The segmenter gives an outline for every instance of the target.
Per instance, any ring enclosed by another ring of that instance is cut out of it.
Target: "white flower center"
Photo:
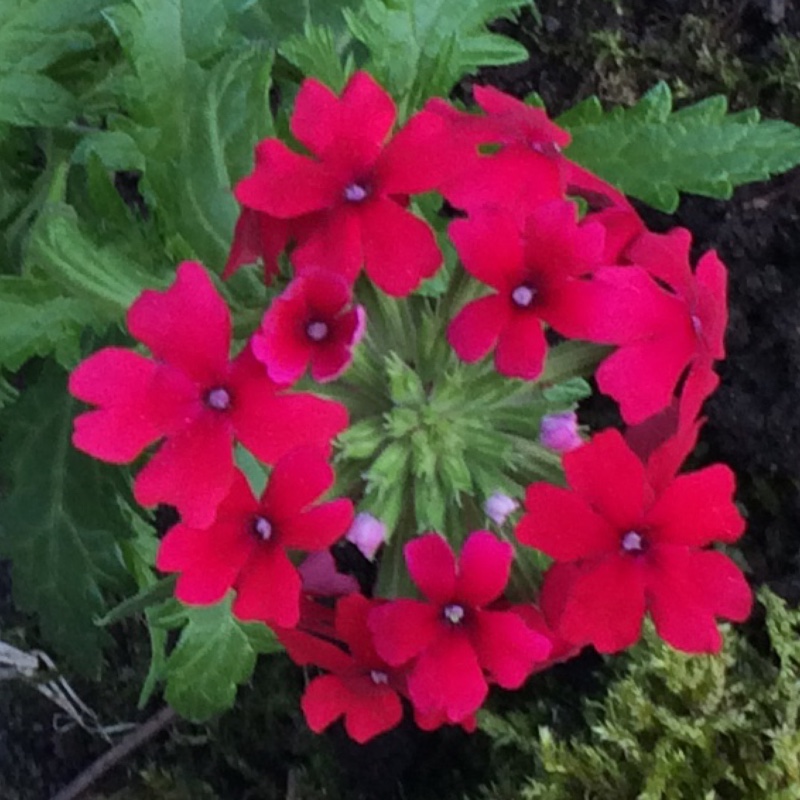
[[[306,331],[307,336],[314,342],[319,342],[327,338],[329,331],[328,325],[324,321],[314,320],[307,324]]]
[[[514,289],[511,296],[514,304],[521,308],[528,308],[533,302],[537,293],[535,289],[527,285],[523,284]]]
[[[368,196],[368,191],[366,187],[358,183],[353,183],[346,186],[344,190],[344,196],[347,201],[355,203],[362,202]]]
[[[370,677],[374,684],[379,685],[383,685],[388,683],[388,676],[385,672],[378,670],[372,670],[370,673]]]
[[[642,536],[636,531],[629,531],[623,535],[621,542],[621,546],[624,552],[629,553],[641,553],[644,549],[644,541]]]
[[[216,387],[207,392],[205,399],[207,406],[216,411],[225,411],[230,407],[231,403],[230,393],[224,387]]]
[[[271,538],[273,531],[271,524],[264,516],[258,516],[253,520],[252,527],[253,531],[256,536],[263,541],[267,541]]]
[[[449,622],[454,625],[461,623],[465,615],[465,610],[460,604],[450,604],[444,608],[443,613],[444,618]]]

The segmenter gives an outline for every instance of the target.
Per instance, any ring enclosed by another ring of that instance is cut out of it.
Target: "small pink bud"
[[[363,512],[356,515],[352,524],[345,538],[356,546],[365,558],[372,561],[379,547],[386,541],[386,527],[380,520],[369,514]]]
[[[487,516],[498,525],[503,525],[509,515],[519,508],[519,503],[512,498],[504,494],[498,492],[493,494],[485,501],[484,510]]]
[[[569,411],[544,416],[541,421],[540,428],[540,443],[547,448],[559,453],[569,452],[581,446],[583,441],[578,432],[578,422],[577,413]]]

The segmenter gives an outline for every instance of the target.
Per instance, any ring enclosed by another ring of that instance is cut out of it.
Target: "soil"
[[[676,215],[667,216],[639,206],[649,226],[659,231],[679,224],[692,230],[697,252],[716,247],[729,269],[730,320],[727,337],[727,360],[719,367],[723,384],[706,405],[707,419],[697,463],[727,462],[738,475],[738,499],[750,522],[742,547],[754,584],[767,583],[791,600],[800,601],[799,545],[800,493],[797,477],[800,453],[800,170],[771,181],[740,188],[729,202],[685,196]],[[522,41],[533,55],[525,64],[486,71],[476,78],[520,97],[538,91],[554,116],[593,93],[607,103],[631,103],[658,80],[667,79],[677,98],[687,102],[717,93],[727,94],[734,109],[757,105],[764,113],[800,124],[800,8],[781,0],[537,0],[538,14],[526,14],[515,23],[501,21],[496,28]],[[445,797],[461,796],[492,777],[483,773],[485,741],[451,729],[431,736],[403,727],[364,748],[354,747],[339,730],[317,740],[307,733],[295,707],[265,708],[242,702],[247,712],[202,728],[181,725],[123,765],[100,788],[118,792],[130,779],[140,787],[135,794],[118,794],[119,800],[136,798],[295,797],[305,800],[338,796],[318,789],[321,775],[339,781],[347,798],[419,798],[431,791]],[[0,796],[9,800],[46,800],[107,747],[78,729],[64,735],[52,731],[53,707],[32,688],[0,682]],[[587,656],[551,671],[533,690],[566,698],[558,710],[563,725],[575,714],[569,698],[594,692],[602,682],[600,659]],[[118,720],[136,701],[114,697],[115,681],[105,688],[79,686],[107,723]],[[8,575],[0,567],[0,615],[3,637],[22,645],[27,621],[13,611],[8,602]],[[263,699],[268,686],[301,680],[278,667],[261,664],[251,690]],[[584,410],[592,420],[605,420],[610,406],[598,400]],[[111,663],[125,663],[123,643]],[[157,764],[171,764],[168,776]],[[467,95],[469,80],[459,90]]]

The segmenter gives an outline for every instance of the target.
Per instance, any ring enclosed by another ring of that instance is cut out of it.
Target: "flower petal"
[[[447,330],[447,339],[461,360],[470,363],[480,360],[489,352],[495,344],[510,315],[507,301],[498,294],[493,294],[466,304],[450,323]]]
[[[231,339],[231,323],[228,308],[201,264],[194,262],[184,262],[178,268],[175,282],[165,291],[145,290],[130,307],[127,316],[127,325],[132,336],[147,346],[156,358],[178,367],[206,388],[222,379],[227,369]]]
[[[347,409],[339,403],[309,394],[301,393],[278,394],[276,385],[268,378],[264,366],[257,361],[248,347],[234,361],[230,380],[235,399],[231,414],[237,438],[260,460],[273,465],[282,455],[295,448],[306,445],[319,447],[327,456],[330,452],[332,439],[346,428],[348,423]]]
[[[474,649],[465,635],[454,632],[440,636],[419,657],[415,663],[408,680],[409,693],[414,706],[424,714],[442,709],[450,722],[458,722],[478,710],[488,695],[488,687]]]
[[[468,219],[457,219],[448,226],[448,233],[466,270],[479,281],[499,290],[508,289],[509,280],[518,275],[524,265],[523,247],[520,230],[509,215],[498,212],[485,212]]]
[[[613,653],[630,646],[638,640],[645,611],[645,595],[644,576],[640,562],[632,558],[620,556],[611,556],[601,561],[586,563],[578,567],[571,564],[554,564],[546,574],[542,590],[542,606],[557,634],[575,644],[592,644],[600,653]]]
[[[403,664],[416,656],[426,648],[440,631],[439,611],[437,607],[418,601],[406,599],[399,599],[378,606],[369,612],[368,623],[378,655],[389,664],[396,666]]]
[[[511,313],[507,326],[500,334],[494,356],[497,371],[505,376],[533,381],[542,373],[547,352],[547,344],[540,319],[535,313],[527,312]]]
[[[233,605],[233,614],[242,621],[258,621],[281,627],[291,628],[297,625],[300,618],[299,608],[301,589],[301,580],[297,571],[281,547],[268,545],[258,547],[241,572],[236,585],[237,595]]]
[[[322,450],[312,447],[300,447],[287,453],[275,465],[261,499],[261,506],[265,514],[278,523],[295,517],[322,496],[333,484],[335,475]]]
[[[227,420],[218,418],[215,412],[207,411],[182,431],[168,438],[136,477],[134,485],[134,496],[141,505],[150,506],[162,503],[173,505],[178,509],[185,524],[198,528],[208,527],[214,520],[219,505],[230,489],[234,473],[232,448],[233,440],[231,428]]]
[[[595,435],[589,443],[565,455],[562,461],[567,480],[572,489],[599,515],[622,533],[634,528],[642,522],[646,505],[650,500],[649,490],[647,486],[644,467],[617,429],[607,429]]]
[[[286,520],[281,526],[281,542],[286,548],[313,551],[326,549],[344,536],[352,523],[354,514],[352,502],[348,499],[337,499],[320,505],[293,518]]]
[[[740,622],[749,616],[752,606],[752,592],[741,572],[727,556],[715,551],[695,551],[681,547],[658,547],[653,549],[647,587],[649,608],[659,635],[673,647],[690,653],[716,653],[721,649],[722,639],[715,621],[716,616]]]
[[[593,511],[587,503],[574,492],[548,483],[539,482],[529,486],[526,493],[525,506],[526,511],[514,533],[523,544],[536,548],[557,561],[570,561],[596,557],[605,553],[614,552],[619,548],[619,532],[605,519]]]
[[[519,616],[512,612],[478,611],[476,615],[475,631],[472,638],[481,666],[490,673],[490,677],[504,688],[511,689],[519,688],[531,673],[536,663],[546,660],[551,652],[552,646],[548,638],[531,630]]]
[[[442,257],[433,232],[426,222],[387,198],[377,198],[361,208],[361,225],[364,260],[364,268],[371,280],[382,290],[393,297],[404,297],[419,286],[422,280],[433,276],[442,264]]]
[[[455,598],[469,606],[480,607],[488,604],[499,597],[506,588],[514,555],[510,544],[500,540],[488,531],[482,530],[471,533],[464,544],[459,559],[455,590]]]
[[[444,604],[453,599],[456,588],[456,563],[454,555],[449,545],[442,535],[434,533],[420,536],[407,543],[403,549],[410,576],[423,595],[433,603]]]
[[[265,139],[257,145],[255,172],[240,181],[235,189],[235,198],[245,207],[282,219],[289,219],[334,206],[340,199],[343,188],[341,178],[321,163],[294,152],[278,139]]]
[[[695,472],[680,475],[665,489],[648,514],[648,524],[651,528],[653,538],[659,542],[701,547],[715,541],[732,542],[739,538],[744,531],[745,522],[732,500],[735,489],[735,476],[728,466],[716,464]]]

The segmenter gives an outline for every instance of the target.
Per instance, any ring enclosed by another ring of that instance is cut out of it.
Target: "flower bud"
[[[577,415],[573,410],[554,414],[546,415],[542,418],[540,425],[540,443],[545,447],[559,453],[566,453],[579,447],[584,443],[578,432],[578,420]]]
[[[365,558],[372,561],[378,548],[385,542],[386,534],[386,526],[377,518],[367,513],[362,513],[357,514],[345,538],[356,546]]]
[[[519,508],[519,503],[512,498],[504,494],[498,492],[493,494],[485,501],[484,510],[487,516],[498,525],[503,525],[509,515]]]

